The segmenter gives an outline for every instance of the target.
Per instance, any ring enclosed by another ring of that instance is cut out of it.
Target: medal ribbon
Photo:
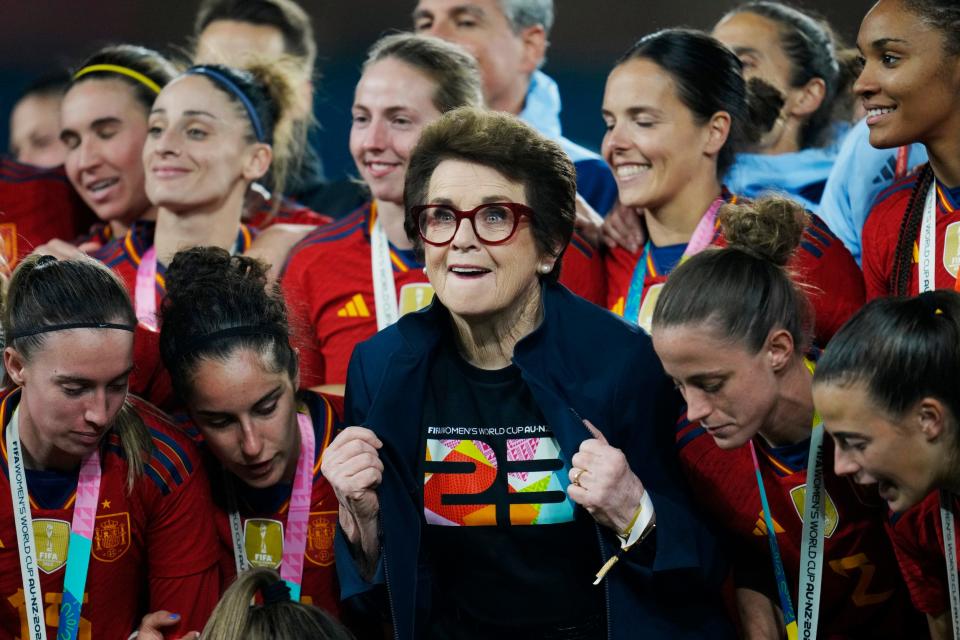
[[[940,510],[948,584],[948,593],[954,638],[960,630],[960,577],[958,573],[954,505],[953,496],[945,490],[940,490]]]
[[[88,570],[102,472],[98,450],[96,448],[82,460],[79,476],[69,541],[57,636],[58,640],[76,640],[79,628],[80,616]],[[22,582],[26,603],[30,640],[46,640],[46,622],[33,534],[33,524],[18,424],[18,408],[11,418],[6,435],[6,444],[9,455],[9,467],[11,494],[14,507]]]
[[[315,455],[315,439],[312,421],[309,414],[298,413],[297,417],[300,436],[300,454],[298,458],[295,477],[289,504],[280,571],[281,577],[289,587],[291,600],[295,602],[300,600],[305,549],[310,506],[312,495],[313,467]],[[250,567],[244,553],[243,527],[232,482],[226,482],[228,505],[230,509],[229,517],[235,562],[238,574]]]
[[[156,315],[156,295],[155,280],[157,268],[157,259],[155,246],[151,246],[143,255],[138,266],[135,285],[135,304],[137,320],[151,331],[155,332],[159,330]]]
[[[816,414],[812,430],[808,457],[800,550],[802,562],[801,567],[798,594],[802,624],[798,626],[797,615],[794,611],[768,499],[765,490],[753,440],[749,444],[760,496],[778,591],[785,622],[788,640],[795,640],[799,637],[815,640],[817,636],[822,572],[824,559],[823,553],[825,530],[825,503],[823,484],[823,442],[824,428],[822,422]]]
[[[399,308],[388,240],[377,213],[376,202],[371,204],[370,216],[373,220],[370,231],[372,276],[373,280],[375,309],[378,331],[395,323],[399,318]]]
[[[919,242],[919,293],[936,289],[935,273],[936,249],[936,211],[937,185],[935,179],[929,188],[926,198]],[[960,292],[960,271],[954,285],[954,290]]]
[[[956,522],[952,497],[946,490],[940,490],[940,512],[944,546],[950,608],[954,636],[960,632],[960,576],[958,576],[955,526]],[[920,242],[920,293],[933,290],[935,286],[933,278],[933,266],[935,258],[935,243],[936,185],[934,181],[927,195],[924,212]],[[960,290],[960,277],[955,289]]]
[[[626,298],[623,317],[635,324],[638,323],[645,281],[652,244],[649,239],[645,245],[643,253],[635,268]],[[713,239],[715,232],[715,223],[718,210],[726,201],[722,198],[717,198],[710,206],[698,223],[681,257],[680,264],[690,257],[697,254],[709,245]]]

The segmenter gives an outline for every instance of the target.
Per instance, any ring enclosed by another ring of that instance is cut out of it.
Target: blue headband
[[[201,66],[192,67],[186,71],[184,75],[202,75],[206,76],[235,96],[242,104],[246,110],[254,131],[255,135],[257,141],[263,143],[267,142],[260,119],[252,102],[237,84],[225,75],[218,71],[207,66]]]

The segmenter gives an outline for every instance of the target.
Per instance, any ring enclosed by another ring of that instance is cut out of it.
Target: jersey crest
[[[313,563],[320,566],[331,566],[334,561],[334,540],[338,511],[325,511],[323,512],[311,512],[308,526],[305,556]]]
[[[244,551],[250,566],[274,569],[278,568],[282,560],[284,535],[282,522],[276,520],[261,518],[247,519],[244,525]]]
[[[123,556],[130,547],[131,539],[130,519],[128,511],[114,514],[97,515],[92,550],[92,555],[97,559],[103,562],[113,562]]]
[[[7,267],[11,269],[16,264],[18,256],[17,231],[17,227],[15,223],[0,223],[0,254],[6,263]]]
[[[37,547],[37,564],[41,571],[48,574],[54,573],[65,565],[67,557],[67,552],[70,530],[70,524],[64,520],[38,518],[33,520],[34,539]]]
[[[828,539],[836,531],[839,525],[839,515],[835,504],[825,489],[822,491],[825,498],[824,512],[825,514],[825,523],[824,534]],[[797,512],[798,517],[803,521],[803,515],[805,511],[806,484],[799,485],[790,490],[790,494],[791,500]]]

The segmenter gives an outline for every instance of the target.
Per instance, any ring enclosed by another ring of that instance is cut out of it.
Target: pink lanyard
[[[312,421],[309,414],[298,413],[297,417],[300,436],[300,451],[289,505],[280,571],[281,577],[289,587],[292,601],[299,601],[300,597],[309,514],[312,497],[313,469],[315,454],[315,439]],[[238,573],[250,568],[243,550],[242,522],[236,504],[235,491],[232,484],[228,483],[229,517],[233,540],[234,554]]]
[[[137,269],[135,288],[135,308],[138,321],[151,331],[159,331],[156,314],[156,287],[155,283],[157,267],[156,249],[152,245],[142,256]]]

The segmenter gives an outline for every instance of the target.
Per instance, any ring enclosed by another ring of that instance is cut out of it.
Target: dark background
[[[119,42],[138,43],[167,52],[188,46],[197,0],[0,0],[0,149],[7,149],[9,111],[18,92],[35,76],[60,65],[72,65],[103,44]],[[605,78],[613,61],[639,36],[662,27],[681,26],[709,29],[724,12],[738,2],[725,0],[557,0],[555,24],[545,71],[559,81],[564,107],[562,118],[565,135],[589,147],[597,148],[603,133],[599,110]],[[312,136],[323,156],[329,176],[353,170],[347,147],[350,103],[365,49],[380,35],[391,30],[408,28],[415,0],[299,0],[312,16],[319,50],[316,113],[322,128]],[[847,41],[853,43],[860,20],[873,0],[810,0],[796,4],[826,17]]]

